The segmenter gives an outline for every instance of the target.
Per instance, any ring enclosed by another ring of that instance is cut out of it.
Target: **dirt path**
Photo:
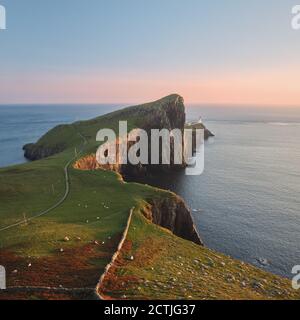
[[[51,207],[27,219],[27,222],[31,221],[35,219],[43,216],[46,215],[52,211],[60,206],[67,198],[70,192],[70,184],[69,173],[68,171],[71,164],[75,159],[77,159],[80,154],[82,154],[84,147],[87,143],[87,139],[80,133],[78,133],[83,140],[83,143],[78,154],[70,160],[67,163],[64,168],[65,180],[65,192],[62,198],[55,204]],[[0,228],[0,232],[2,232],[16,227],[21,225],[25,222],[23,220],[18,222],[2,228]]]
[[[101,287],[104,279],[120,253],[127,236],[133,214],[134,208],[132,208],[129,215],[126,228],[125,229],[117,250],[114,254],[110,263],[106,266],[105,270],[100,279],[100,280],[95,288],[80,288],[48,287],[28,287],[24,286],[7,288],[5,291],[7,293],[14,293],[43,292],[51,292],[56,294],[60,293],[65,294],[74,294],[87,293],[91,295],[96,299],[105,300],[106,298],[101,295]],[[87,139],[80,133],[77,133],[82,137],[83,141],[80,151],[77,155],[68,161],[64,168],[65,180],[65,192],[62,198],[55,204],[51,207],[31,217],[26,221],[32,221],[32,220],[46,215],[61,205],[67,198],[70,192],[70,180],[68,171],[70,166],[75,159],[77,159],[80,154],[82,154],[84,147],[87,143]],[[19,222],[2,228],[0,228],[0,232],[11,229],[18,226],[22,225],[24,221]]]

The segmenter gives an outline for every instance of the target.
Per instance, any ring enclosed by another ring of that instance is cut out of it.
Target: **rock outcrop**
[[[171,136],[170,140],[171,144],[170,157],[171,163],[169,164],[151,165],[151,154],[153,153],[151,149],[151,130],[156,129],[160,130],[165,129],[170,131],[174,129],[179,129],[183,132],[185,125],[186,118],[184,102],[183,98],[177,95],[171,95],[160,100],[148,104],[127,108],[120,111],[117,115],[119,119],[127,119],[128,121],[131,119],[135,119],[135,127],[145,130],[148,134],[148,144],[149,164],[145,164],[131,165],[129,160],[126,165],[119,163],[111,165],[105,165],[101,166],[97,163],[95,154],[88,155],[75,163],[74,167],[78,169],[88,170],[103,169],[116,171],[124,176],[132,178],[149,173],[154,175],[163,172],[168,172],[182,169],[186,167],[183,154],[181,155],[183,160],[181,164],[174,164],[174,155],[175,153],[174,140]],[[205,140],[214,135],[202,124],[200,124],[196,127],[192,126],[186,127],[192,129],[200,129],[204,130]],[[124,142],[127,137],[119,137],[113,143],[117,145],[117,159],[119,159],[119,145]],[[162,158],[162,151],[165,147],[162,141],[160,141],[160,146],[156,146],[157,150],[159,147],[159,157]],[[127,142],[128,151],[133,143]],[[116,117],[115,113],[108,116],[112,119]]]
[[[132,127],[144,129],[149,133],[153,129],[169,129],[167,130],[179,129],[183,130],[185,126],[185,122],[186,118],[184,102],[183,98],[177,94],[173,94],[154,102],[127,108],[112,113],[102,117],[76,123],[69,125],[59,125],[51,130],[35,143],[26,144],[23,148],[25,157],[30,160],[39,160],[54,155],[63,151],[72,146],[71,142],[74,140],[74,136],[78,135],[76,128],[76,124],[96,125],[100,118],[109,123],[114,123],[120,120],[126,120],[130,123]],[[141,166],[132,166],[128,165],[122,169],[123,173],[126,170],[128,175],[133,174],[138,174],[146,169]],[[158,171],[166,171],[180,169],[186,165],[179,166],[171,163],[171,165],[161,165]],[[205,133],[205,140],[214,135],[203,125]],[[147,171],[157,171],[157,166],[147,166]],[[171,159],[173,159],[174,151],[171,144]],[[62,141],[61,137],[68,137],[68,141]],[[149,150],[149,155],[151,154],[151,150]],[[151,145],[149,140],[149,146]]]
[[[72,125],[59,125],[55,127],[49,131],[44,135],[35,143],[26,144],[23,148],[24,152],[24,156],[29,160],[33,161],[43,159],[62,152],[67,149],[71,145],[69,145],[74,139],[78,134]]]
[[[52,146],[51,147],[47,146],[32,144],[27,144],[23,146],[24,153],[24,157],[29,160],[34,161],[49,157],[53,155],[61,152],[65,150],[65,145],[63,144],[59,144]]]
[[[204,129],[204,136],[205,140],[207,140],[212,137],[216,137],[215,136],[210,130],[206,128],[207,127],[203,125]]]
[[[140,128],[144,130],[148,133],[153,129],[166,129],[168,130],[179,129],[183,131],[185,127],[186,118],[184,102],[183,98],[174,94],[154,102],[142,105],[127,108],[104,116],[106,123],[117,122],[120,120],[126,120],[130,123],[132,128]],[[150,199],[147,206],[144,209],[145,216],[154,223],[168,229],[176,235],[201,245],[203,244],[200,237],[195,228],[191,213],[181,198],[171,193],[166,193],[166,197],[159,199]],[[180,165],[172,163],[172,159],[174,159],[174,146],[171,139],[171,164],[167,165],[145,165],[115,164],[102,166],[98,164],[95,154],[86,155],[74,163],[73,167],[80,170],[95,170],[99,169],[112,170],[119,173],[124,176],[136,177],[149,172],[153,174],[181,169],[187,167],[184,162]],[[55,154],[61,152],[67,148],[66,141],[60,141],[62,131],[70,137],[76,133],[76,123],[72,125],[58,126],[50,131],[35,144],[24,145],[25,157],[31,160],[38,160]],[[205,133],[205,139],[213,135],[203,126]],[[98,118],[86,122],[86,124],[94,125]],[[149,141],[149,157],[151,157],[151,141]],[[123,139],[122,137],[118,137],[117,143]],[[150,133],[148,138],[151,139]]]
[[[184,201],[180,197],[175,195],[170,197],[169,195],[162,199],[152,199],[148,200],[148,204],[143,208],[143,213],[145,217],[155,224],[160,226],[169,230],[176,235],[182,238],[193,242],[199,245],[204,245],[198,233],[194,224],[190,210],[187,207]]]

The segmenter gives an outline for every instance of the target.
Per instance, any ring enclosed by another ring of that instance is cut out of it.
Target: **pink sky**
[[[298,74],[294,68],[285,69],[253,71],[247,70],[238,73],[224,71],[198,75],[180,74],[143,74],[135,73],[103,75],[99,71],[97,74],[83,73],[75,75],[46,74],[26,75],[19,76],[13,75],[0,75],[0,103],[138,103],[157,99],[171,93],[178,93],[185,98],[186,103],[238,104],[243,105],[263,105],[300,106],[300,84]]]
[[[300,32],[291,28],[292,14],[291,10],[296,0],[253,0],[249,2],[236,0],[208,1],[195,0],[186,2],[182,0],[153,0],[149,1],[131,0],[129,5],[124,1],[77,1],[70,9],[69,1],[59,1],[59,10],[53,10],[53,1],[19,0],[0,0],[8,11],[8,28],[1,33],[0,68],[0,104],[12,103],[137,103],[157,99],[171,93],[181,94],[187,103],[208,103],[215,104],[300,106],[300,40]]]

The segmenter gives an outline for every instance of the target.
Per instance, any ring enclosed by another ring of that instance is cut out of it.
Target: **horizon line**
[[[113,106],[118,106],[116,105],[125,106],[133,106],[155,101],[157,100],[153,100],[151,101],[146,99],[142,102],[136,102],[138,101],[132,102],[16,102],[18,103],[12,102],[0,102],[0,107],[11,106],[57,106],[61,105],[70,106],[80,106],[84,105],[93,106],[106,106],[104,105]],[[246,103],[239,103],[233,102],[235,103],[226,102],[222,103],[218,102],[214,103],[215,102],[185,102],[185,106],[194,106],[219,107],[252,107],[281,108],[285,107],[286,108],[300,108],[300,104],[280,104]]]

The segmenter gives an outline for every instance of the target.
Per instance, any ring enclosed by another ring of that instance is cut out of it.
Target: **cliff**
[[[64,151],[65,147],[63,144],[49,147],[41,145],[37,145],[32,143],[31,144],[27,144],[23,146],[24,153],[24,157],[29,160],[33,161],[42,159]]]
[[[172,94],[162,99],[153,102],[126,108],[91,120],[78,122],[68,125],[59,125],[48,132],[35,143],[26,144],[23,148],[25,157],[30,160],[39,160],[62,152],[69,148],[74,146],[78,141],[75,137],[76,135],[78,139],[78,133],[82,126],[86,126],[95,127],[92,134],[89,138],[95,139],[97,131],[104,127],[96,125],[105,121],[107,129],[121,120],[128,121],[130,129],[137,128],[145,129],[148,133],[152,129],[184,129],[186,118],[184,100],[182,97],[176,94]],[[160,166],[160,170],[174,170],[183,166],[175,166],[171,164],[171,166]],[[214,135],[203,125],[202,126],[205,132],[205,140]],[[135,174],[137,167],[128,167],[123,169]],[[157,166],[147,167],[147,170],[156,171]],[[151,154],[151,149],[148,153]]]
[[[205,140],[207,140],[211,137],[215,137],[215,136],[209,129],[208,130],[204,124],[203,126],[204,132],[204,136]]]
[[[149,199],[147,204],[142,210],[142,212],[146,218],[155,224],[160,226],[169,230],[174,234],[182,238],[193,242],[200,245],[204,245],[195,227],[190,211],[187,207],[184,201],[180,197],[173,195],[175,196],[168,196],[162,199]]]
[[[91,134],[91,139],[96,136],[97,131],[104,127],[97,122],[102,119],[108,127],[119,122],[121,120],[127,120],[131,128],[140,128],[145,130],[149,133],[153,129],[169,129],[167,130],[179,129],[184,130],[185,126],[186,118],[184,102],[183,98],[174,94],[154,102],[128,108],[109,114],[105,116],[87,121],[78,122],[71,125],[59,126],[51,130],[45,135],[35,144],[24,145],[25,155],[28,159],[35,160],[41,159],[62,151],[70,147],[71,136],[76,132],[81,132],[83,126],[89,127],[94,127],[94,136]],[[170,193],[166,193],[164,198],[158,200],[151,198],[144,210],[145,216],[152,222],[169,230],[178,236],[202,245],[202,242],[196,230],[192,219],[192,215],[182,199]],[[95,154],[91,153],[86,155],[74,162],[73,167],[79,170],[93,170],[102,169],[114,171],[122,175],[134,177],[150,172],[156,174],[162,171],[170,171],[185,168],[185,162],[181,165],[176,165],[172,163],[169,165],[129,165],[119,164],[100,166],[96,160]],[[171,159],[174,159],[174,147],[171,143]],[[149,141],[149,157],[151,157],[151,141]],[[118,137],[117,142],[121,141],[122,137]],[[207,136],[211,135],[207,129]],[[69,138],[67,142],[65,138]],[[95,144],[94,150],[97,148]]]
[[[129,129],[138,128],[142,121],[145,126],[153,121],[155,126],[174,126],[183,123],[183,100],[178,96],[172,95],[156,102],[119,111],[87,121],[57,127],[50,131],[35,144],[25,146],[29,156],[33,158],[42,158],[58,152],[59,154],[44,161],[33,162],[1,169],[0,185],[1,205],[0,209],[1,225],[9,228],[0,233],[1,251],[1,263],[7,267],[7,271],[10,275],[8,286],[14,288],[42,288],[41,292],[23,293],[1,292],[2,297],[16,299],[59,299],[72,298],[63,289],[94,288],[104,268],[114,255],[125,226],[129,226],[128,233],[118,260],[110,271],[103,288],[106,295],[115,299],[141,299],[145,300],[170,299],[230,300],[235,299],[299,299],[299,292],[292,289],[290,280],[278,277],[199,245],[201,241],[195,229],[191,215],[183,200],[172,193],[141,184],[120,182],[120,176],[113,173],[100,170],[92,155],[98,147],[95,137],[99,129],[104,128],[116,129],[119,121],[129,119]],[[96,170],[92,172],[69,169],[67,178],[63,179],[63,173],[74,156],[74,151],[82,150],[82,158],[75,164],[81,170]],[[27,220],[26,227],[18,228],[10,224],[19,221],[23,226],[23,220],[19,213],[25,212]],[[127,214],[135,207],[130,225]],[[61,290],[50,293],[47,288]],[[68,196],[62,196],[69,190]],[[59,208],[55,205],[59,199]],[[46,272],[50,269],[58,272]],[[41,219],[41,211],[45,217]],[[161,124],[158,116],[163,119]],[[50,219],[45,218],[51,213]]]
[[[23,146],[24,154],[25,158],[32,161],[43,159],[62,152],[66,150],[69,147],[74,145],[75,140],[77,143],[78,135],[73,125],[59,125],[52,129],[44,135],[35,143],[30,143]]]
[[[136,126],[145,130],[149,133],[153,129],[184,129],[186,120],[185,109],[183,98],[177,95],[172,95],[152,103],[133,107],[122,110],[118,115],[121,118],[136,118]],[[169,230],[178,236],[201,245],[203,244],[197,232],[192,219],[191,213],[182,199],[176,196],[169,194],[164,198],[159,200],[155,199],[150,199],[147,206],[144,209],[145,216],[154,223]],[[74,168],[81,170],[93,170],[102,169],[115,171],[122,175],[130,176],[132,178],[149,173],[156,174],[162,171],[178,170],[185,167],[185,162],[181,165],[176,165],[172,164],[155,166],[151,165],[128,165],[119,164],[102,166],[97,163],[95,154],[89,154],[74,163]],[[171,159],[174,154],[174,148],[171,144]],[[207,129],[207,135],[211,137],[211,134]],[[117,141],[117,145],[122,138],[120,136]],[[151,148],[149,147],[149,157],[151,154]],[[151,140],[148,145],[151,146]]]
[[[167,229],[176,235],[182,238],[193,242],[200,245],[204,245],[197,231],[193,221],[191,212],[185,204],[184,200],[170,192],[166,192],[163,198],[152,198],[147,200],[147,203],[142,210],[142,212],[146,218],[155,224]],[[97,163],[95,155],[90,155],[81,159],[74,163],[74,168],[78,170],[83,170],[85,171],[102,169],[111,170],[121,174],[119,165],[102,167]]]

